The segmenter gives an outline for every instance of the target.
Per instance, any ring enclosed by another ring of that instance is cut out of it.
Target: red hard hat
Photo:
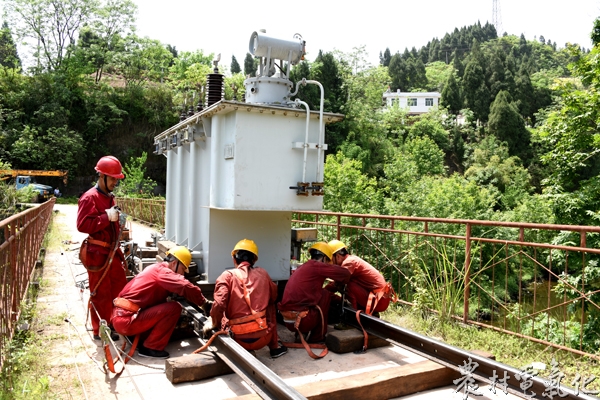
[[[122,172],[122,168],[121,164],[117,158],[113,156],[103,156],[98,162],[95,168],[96,171],[105,175],[120,179],[124,179],[124,175]]]

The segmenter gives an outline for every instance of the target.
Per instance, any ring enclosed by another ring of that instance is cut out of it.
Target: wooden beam
[[[343,400],[350,399],[375,400],[399,397],[439,387],[451,385],[453,380],[460,377],[459,373],[432,361],[427,360],[421,362],[372,371],[338,378],[300,385],[294,388],[309,400]],[[251,394],[235,398],[239,400],[260,400],[259,395]]]
[[[460,378],[460,373],[430,360],[420,362],[371,371],[328,380],[303,384],[294,388],[309,400],[344,400],[349,399],[376,400],[400,397],[444,386],[453,385],[453,380]],[[259,396],[255,394],[235,397],[239,400],[260,400]],[[470,352],[494,359],[491,353],[476,350]]]
[[[350,329],[344,330],[335,330],[327,334],[326,343],[329,350],[338,353],[347,353],[363,349],[362,348],[364,343],[364,337],[362,331],[351,327]],[[368,335],[368,349],[386,346],[391,344],[388,341],[373,335]]]
[[[173,384],[193,381],[197,381],[227,374],[234,372],[217,356],[211,353],[203,353],[171,358],[165,361],[165,372],[168,380]]]

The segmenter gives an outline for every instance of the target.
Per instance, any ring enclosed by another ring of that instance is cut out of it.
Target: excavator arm
[[[63,177],[63,182],[66,186],[68,179],[68,171],[60,170],[16,170],[18,169],[10,170],[0,170],[0,180],[5,180],[19,176],[43,176],[50,177],[48,176],[57,177]]]

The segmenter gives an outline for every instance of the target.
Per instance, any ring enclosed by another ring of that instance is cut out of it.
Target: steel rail
[[[277,375],[253,356],[230,337],[225,335],[220,335],[216,337],[211,346],[216,348],[215,354],[220,358],[237,374],[263,399],[284,400],[306,400],[306,398],[289,385]],[[183,300],[179,300],[185,312],[196,321],[201,323],[206,319],[202,313],[189,303]]]
[[[535,393],[535,397],[526,397],[520,385],[515,376],[524,376],[524,371],[436,340],[368,315],[360,313],[360,321],[367,333],[383,338],[391,343],[459,372],[469,359],[478,364],[476,370],[472,372],[473,378],[477,380],[492,383],[491,377],[495,376],[502,380],[506,371],[508,391],[519,397],[543,399],[543,395],[551,383],[538,376],[531,377],[532,386],[527,389],[527,394]],[[566,387],[561,384],[557,389],[565,395],[560,398],[592,400],[599,398],[582,393],[576,393],[571,387]],[[356,311],[349,307],[344,307],[342,319],[345,323],[360,329],[356,316]],[[496,384],[499,391],[500,385]]]

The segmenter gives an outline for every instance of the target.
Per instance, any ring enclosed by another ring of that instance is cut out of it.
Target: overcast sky
[[[222,64],[229,65],[234,54],[242,67],[252,32],[265,28],[268,35],[289,40],[298,32],[306,42],[308,60],[314,60],[320,49],[325,51],[340,50],[348,53],[355,47],[364,45],[373,64],[378,62],[379,52],[388,47],[392,53],[414,47],[419,48],[435,37],[441,38],[453,29],[477,23],[492,22],[493,0],[451,0],[397,1],[371,0],[360,2],[327,0],[275,1],[226,0],[222,1],[174,0],[133,0],[138,6],[137,26],[138,34],[175,46],[179,51],[201,50],[205,53],[222,53]],[[503,30],[509,34],[524,35],[529,40],[543,36],[563,47],[566,42],[578,43],[587,49],[591,47],[590,34],[595,18],[600,17],[600,0],[498,0]]]

